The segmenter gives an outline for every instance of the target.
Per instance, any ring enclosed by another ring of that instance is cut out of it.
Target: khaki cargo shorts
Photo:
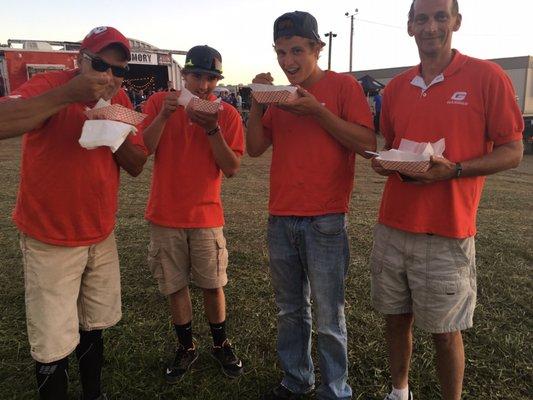
[[[416,326],[432,333],[442,333],[458,331],[472,327],[476,298],[475,237],[463,239],[449,238],[435,235],[410,233],[377,224],[374,233],[374,242],[370,260],[371,276],[371,295],[374,308],[384,314],[400,314],[413,313]]]
[[[211,228],[168,228],[150,223],[151,240],[148,249],[148,264],[151,271],[158,284],[160,292],[164,295],[169,295],[189,285],[191,276],[197,286],[204,289],[213,289],[225,286],[227,282],[228,253],[226,247],[226,240],[223,234],[223,227]]]
[[[100,243],[89,246],[74,247],[56,246],[44,243],[20,233],[20,245],[22,252],[24,273],[27,328],[31,354],[34,359],[43,363],[49,363],[62,359],[71,353],[79,342],[79,329],[87,331],[106,328],[114,325],[121,319],[121,300],[119,262],[114,233]]]

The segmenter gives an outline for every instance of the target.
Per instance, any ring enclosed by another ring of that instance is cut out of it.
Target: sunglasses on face
[[[113,76],[121,78],[125,77],[126,73],[130,70],[128,66],[123,67],[111,65],[104,61],[100,58],[92,56],[84,52],[83,56],[91,61],[91,65],[94,70],[100,72],[105,72],[110,69],[111,69]]]

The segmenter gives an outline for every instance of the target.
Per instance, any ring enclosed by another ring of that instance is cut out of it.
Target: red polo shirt
[[[215,161],[206,133],[200,126],[190,121],[184,108],[179,106],[167,121],[155,152],[155,156],[150,195],[145,215],[146,219],[157,225],[174,228],[198,228],[219,227],[224,225],[223,211],[220,197],[222,173]],[[244,151],[243,127],[239,113],[231,105],[224,103],[219,113],[219,123],[223,137],[230,148],[241,157]],[[143,123],[146,128],[160,112],[167,92],[160,92],[151,96],[144,107],[144,112],[149,115]],[[215,100],[214,95],[209,100]]]
[[[270,176],[270,189],[269,212],[274,215],[312,216],[333,213],[347,212],[351,193],[354,182],[355,152],[348,149],[322,128],[313,116],[298,116],[271,105],[263,117],[264,132],[271,137],[273,149]],[[373,129],[373,118],[362,89],[353,77],[336,73],[327,70],[325,76],[307,90],[321,103],[341,119]]]
[[[109,236],[114,228],[117,210],[117,196],[119,180],[119,168],[110,149],[106,147],[89,150],[82,148],[78,142],[86,117],[84,113],[86,104],[74,103],[64,108],[44,122],[41,126],[24,135],[22,145],[22,158],[19,190],[13,217],[18,229],[29,236],[46,243],[62,246],[83,246],[97,243]],[[37,75],[16,90],[10,95],[25,98],[35,97],[64,84],[74,77],[77,70],[51,72]],[[110,101],[131,108],[131,104],[126,94],[122,90]],[[141,135],[128,138],[144,150]]]
[[[420,142],[433,142],[445,137],[446,148],[443,156],[454,162],[460,162],[484,156],[495,146],[522,139],[523,120],[515,98],[515,93],[510,79],[500,67],[494,63],[465,56],[454,50],[454,56],[451,63],[437,79],[426,89],[421,89],[420,67],[415,67],[394,78],[385,88],[381,118],[381,130],[387,142],[397,149],[402,138]],[[416,233],[432,233],[447,237],[464,238],[476,234],[476,214],[484,183],[484,177],[469,177],[442,181],[426,185],[416,185],[400,181],[394,174],[388,178],[383,194],[378,222],[395,228]]]

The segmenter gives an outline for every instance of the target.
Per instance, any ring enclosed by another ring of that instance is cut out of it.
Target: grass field
[[[109,399],[258,399],[261,393],[279,382],[281,375],[275,354],[276,314],[267,268],[268,262],[265,241],[267,211],[269,155],[258,159],[244,158],[239,176],[225,182],[223,196],[226,214],[226,233],[230,255],[230,282],[226,288],[229,331],[246,367],[246,374],[235,382],[223,378],[213,360],[209,357],[210,339],[198,290],[193,291],[195,319],[194,326],[201,354],[192,372],[177,386],[168,386],[162,380],[162,370],[174,347],[174,336],[164,299],[159,294],[146,266],[147,228],[143,215],[148,192],[151,168],[150,162],[141,176],[135,179],[123,176],[117,230],[122,272],[123,296],[123,318],[120,324],[106,332],[106,360],[104,382]],[[533,399],[532,335],[533,199],[533,155],[528,155],[518,169],[488,178],[478,217],[477,257],[478,263],[478,303],[474,328],[465,333],[467,361],[463,399]],[[347,285],[347,320],[349,336],[350,380],[356,399],[382,399],[389,388],[389,378],[382,334],[383,319],[371,309],[369,298],[369,273],[367,260],[370,252],[372,228],[375,222],[384,179],[371,171],[367,162],[359,160],[349,219],[352,257]],[[16,231],[10,220],[18,182],[19,138],[0,142],[0,162],[2,186],[0,200],[0,399],[32,399],[35,395],[33,363],[30,357],[25,328],[23,278]],[[416,399],[440,399],[433,363],[433,353],[429,335],[417,330],[410,383]],[[79,387],[74,356],[70,368],[72,399],[77,398]]]

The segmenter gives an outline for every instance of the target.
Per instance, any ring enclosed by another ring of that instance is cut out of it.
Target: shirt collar
[[[426,85],[425,82],[420,73],[421,69],[421,64],[414,68],[413,69],[413,77],[410,83],[415,86],[420,88],[424,91],[433,85],[439,83],[443,81],[447,78],[451,76],[460,70],[462,66],[466,63],[467,57],[463,55],[457,50],[453,49],[452,59],[449,65],[445,68],[443,72],[436,76],[429,85]]]

